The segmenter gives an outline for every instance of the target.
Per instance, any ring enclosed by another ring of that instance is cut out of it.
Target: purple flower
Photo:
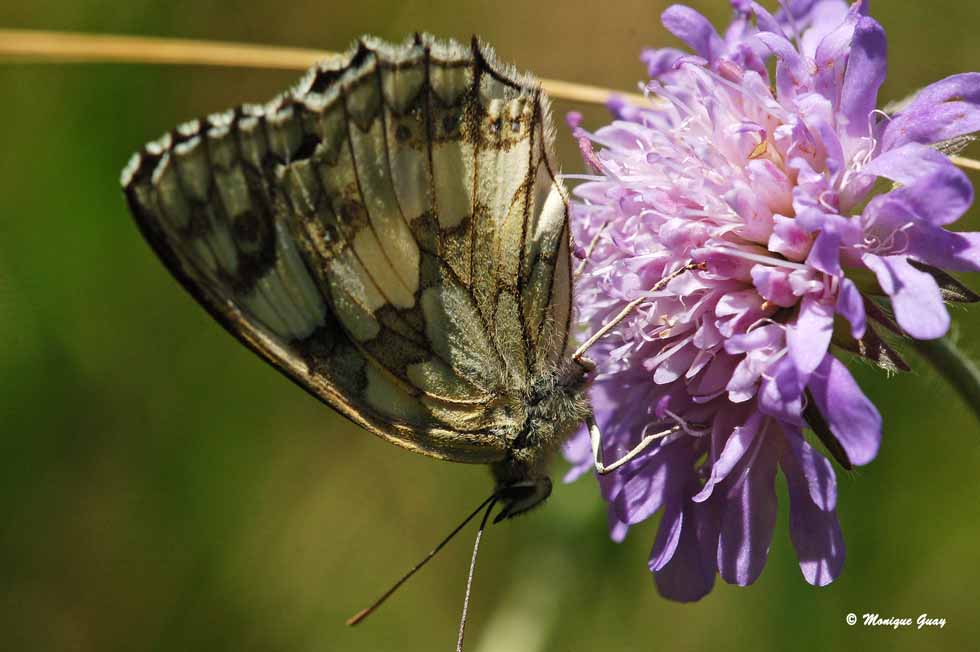
[[[846,349],[891,370],[908,368],[878,334],[881,329],[921,339],[942,337],[950,325],[944,301],[978,299],[944,271],[980,271],[980,234],[946,231],[973,203],[973,187],[944,154],[953,140],[980,130],[980,74],[957,75],[927,87],[892,116],[877,108],[877,93],[886,75],[886,38],[880,25],[867,14],[867,3],[838,0],[791,0],[774,16],[755,2],[734,0],[735,20],[723,36],[690,7],[672,6],[663,15],[664,26],[694,49],[695,55],[671,49],[643,53],[652,78],[647,87],[659,100],[642,109],[611,101],[615,121],[592,134],[571,123],[592,171],[576,189],[572,221],[580,255],[589,257],[576,287],[579,314],[595,331],[634,298],[648,299],[591,351],[600,370],[592,396],[606,461],[618,459],[650,433],[663,435],[654,447],[600,481],[614,538],[624,537],[629,526],[664,512],[649,563],[662,595],[681,601],[697,600],[711,590],[716,572],[726,581],[745,586],[759,577],[768,555],[776,513],[775,476],[780,469],[789,487],[790,533],[806,581],[819,586],[831,582],[842,570],[844,546],[836,512],[836,478],[830,461],[808,443],[803,430],[811,428],[829,453],[845,468],[870,463],[879,449],[882,419],[836,354]],[[583,432],[566,448],[574,477],[592,466],[588,440]],[[766,70],[775,58],[775,80]]]

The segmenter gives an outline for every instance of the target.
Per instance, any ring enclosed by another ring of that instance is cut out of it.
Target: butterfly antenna
[[[403,584],[426,564],[474,518],[485,508],[489,506],[480,529],[481,534],[486,521],[487,516],[499,497],[498,493],[494,492],[491,496],[486,499],[420,561],[369,606],[358,612],[345,622],[350,626],[357,625],[375,611]],[[469,593],[469,582],[467,588],[467,601]],[[464,620],[465,618],[465,602],[464,604]],[[463,636],[460,632],[460,641]],[[474,564],[475,562],[475,550],[474,552]],[[471,578],[472,576],[472,564],[471,566]],[[479,543],[479,534],[477,544]]]
[[[469,569],[457,642],[456,652],[462,652],[466,624],[472,584],[479,547],[488,519],[498,497],[495,495],[490,498],[489,504],[484,515],[477,533],[474,545]]]
[[[701,269],[705,268],[702,263],[691,263],[680,268],[660,280],[650,289],[648,293],[630,302],[614,317],[597,331],[573,353],[572,359],[580,362],[585,353],[601,339],[605,336],[641,304],[651,300],[650,294],[660,291],[671,281],[675,278],[690,270]]]

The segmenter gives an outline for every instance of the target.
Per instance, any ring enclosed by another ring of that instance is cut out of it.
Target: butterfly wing
[[[366,39],[341,61],[313,68],[295,89],[263,106],[248,106],[183,125],[135,155],[122,176],[129,207],[149,244],[186,289],[230,332],[305,389],[366,429],[416,452],[456,461],[490,463],[506,454],[504,389],[525,387],[535,371],[555,364],[565,349],[570,315],[571,278],[568,251],[567,203],[549,158],[551,136],[547,100],[532,80],[502,69],[476,40],[470,48],[418,36],[411,43],[397,47]]]

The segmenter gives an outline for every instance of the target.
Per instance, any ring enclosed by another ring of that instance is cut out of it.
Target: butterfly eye
[[[515,118],[510,122],[511,129],[514,134],[519,133],[521,129],[521,124],[520,120]]]
[[[537,478],[529,479],[502,487],[497,491],[504,506],[492,522],[497,523],[525,512],[539,505],[551,495],[552,485],[550,478],[545,476]]]
[[[396,131],[396,137],[399,143],[403,143],[408,141],[411,137],[411,130],[405,125],[399,125]]]

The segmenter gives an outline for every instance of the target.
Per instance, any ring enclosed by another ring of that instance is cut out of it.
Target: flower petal
[[[839,105],[841,91],[847,67],[848,53],[854,34],[855,24],[851,21],[841,23],[817,45],[814,56],[817,71],[815,77],[815,90],[828,99],[835,108]]]
[[[910,231],[908,253],[922,262],[950,271],[980,271],[980,232],[951,232],[939,227],[928,225],[919,225]]]
[[[807,295],[802,300],[796,323],[787,327],[787,342],[790,355],[799,373],[805,376],[811,373],[820,364],[828,350],[833,333],[833,325],[834,305],[823,301],[818,297]]]
[[[680,531],[680,537],[673,555],[668,563],[653,573],[658,590],[664,597],[681,602],[690,602],[698,600],[708,594],[713,587],[716,570],[715,565],[715,552],[718,540],[719,516],[715,501],[700,504],[686,503],[684,507],[684,525]]]
[[[805,464],[806,448],[813,456],[820,457],[829,468],[829,463],[815,452],[797,435],[787,434],[787,446],[779,461],[787,480],[790,502],[790,535],[799,560],[801,570],[806,581],[815,586],[826,586],[839,575],[843,565],[845,554],[844,542],[836,512],[832,506],[828,509],[814,497],[813,482],[807,475]],[[830,488],[837,486],[830,468],[827,478]]]
[[[944,166],[955,167],[946,156],[933,148],[916,142],[912,142],[887,151],[876,157],[860,170],[864,173],[887,178],[907,186],[922,178],[927,177]]]
[[[854,282],[847,278],[842,278],[840,285],[836,307],[836,311],[847,319],[851,325],[851,335],[856,340],[862,339],[866,331],[866,315],[863,298]]]
[[[672,559],[679,543],[684,522],[684,511],[683,506],[685,501],[679,500],[668,503],[660,522],[657,534],[648,564],[651,571],[659,571]],[[693,530],[693,523],[688,526]]]
[[[877,256],[866,253],[861,259],[875,274],[882,289],[891,299],[897,322],[907,334],[918,339],[934,339],[944,336],[950,327],[950,318],[942,299],[940,288],[933,277],[916,269],[909,264],[906,256]]]
[[[882,151],[888,151],[909,142],[932,144],[974,132],[980,131],[980,73],[965,73],[949,77],[933,84],[920,91],[910,105],[893,118],[884,129],[881,143]]]
[[[886,195],[876,197],[869,202],[860,220],[866,224],[866,228],[872,228],[886,234],[904,232],[904,237],[890,238],[895,244],[896,253],[904,253],[924,263],[949,271],[980,271],[980,232],[952,232],[917,218],[914,206],[893,192]]]
[[[798,225],[795,219],[776,214],[773,217],[774,227],[768,243],[768,249],[780,254],[793,261],[801,261],[805,259],[814,237]]]
[[[804,385],[796,366],[789,356],[783,356],[768,372],[761,383],[758,394],[759,400],[759,409],[766,414],[788,423],[800,423],[803,407],[802,398]]]
[[[667,476],[672,472],[676,474],[678,468],[682,468],[683,461],[670,459],[671,455],[658,447],[649,457],[647,463],[640,466],[630,465],[620,471],[622,483],[618,493],[612,498],[614,507],[621,521],[628,524],[636,524],[652,516],[663,504],[665,486],[668,480]]]
[[[666,29],[690,46],[693,50],[710,62],[714,62],[722,53],[724,49],[724,43],[720,36],[708,19],[695,10],[683,5],[673,5],[665,10],[661,17],[662,23]]]
[[[671,72],[678,60],[688,55],[684,52],[673,48],[661,48],[657,49],[646,49],[641,54],[641,61],[646,64],[649,78],[656,78],[667,72]]]
[[[817,451],[804,440],[800,431],[792,427],[784,427],[784,439],[787,445],[783,453],[782,459],[786,461],[786,456],[790,455],[793,465],[793,470],[799,471],[799,478],[803,480],[803,485],[807,489],[810,501],[818,508],[825,511],[831,511],[835,509],[837,500],[837,490],[835,473],[829,460]]]
[[[777,59],[777,66],[776,71],[778,96],[782,100],[790,100],[808,89],[811,78],[805,59],[801,56],[792,43],[784,37],[768,32],[764,32],[757,35],[757,39],[767,46]]]
[[[841,276],[840,255],[841,238],[840,234],[830,229],[825,229],[819,233],[806,259],[807,265],[819,271],[832,276]]]
[[[844,364],[828,353],[809,380],[808,387],[810,393],[833,434],[841,444],[853,465],[865,465],[876,456],[880,445],[882,420],[879,412],[862,391]]]
[[[786,35],[780,24],[780,21],[774,16],[764,7],[757,2],[743,2],[744,5],[748,5],[747,10],[750,10],[755,17],[759,30],[763,32],[770,32],[785,37]]]
[[[722,433],[722,437],[728,437],[719,458],[712,463],[710,476],[701,491],[691,499],[695,502],[703,502],[710,497],[715,486],[726,478],[731,471],[751,447],[763,423],[763,415],[755,410],[745,423],[732,429],[728,435]],[[716,416],[716,426],[718,420]]]
[[[562,448],[562,452],[566,460],[572,465],[563,478],[564,484],[573,482],[593,468],[593,464],[590,440],[588,434],[587,428],[583,426],[571,437],[565,443]]]
[[[871,137],[869,122],[871,112],[876,108],[878,91],[885,79],[887,63],[887,42],[884,31],[880,24],[871,17],[860,17],[856,25],[841,93],[840,113],[847,120],[846,133],[853,139]]]
[[[861,171],[887,178],[900,183],[903,187],[888,193],[889,200],[905,202],[916,217],[934,225],[945,225],[957,221],[972,204],[974,197],[973,187],[967,175],[953,164],[947,157],[934,149],[917,143],[909,143],[878,157]]]
[[[758,437],[751,458],[746,461],[744,470],[729,489],[726,495],[727,500],[722,520],[718,545],[717,562],[720,575],[727,582],[743,586],[750,584],[756,580],[763,570],[772,540],[777,504],[774,486],[778,446],[778,439],[770,427],[764,434]]]
[[[755,266],[750,270],[753,284],[761,296],[771,303],[783,307],[790,307],[795,306],[799,299],[793,292],[789,277],[789,272],[785,269],[760,264]]]
[[[628,532],[630,526],[627,524],[619,520],[613,509],[609,509],[607,517],[608,527],[610,534],[610,538],[617,543],[621,543],[625,538]]]
[[[819,52],[824,43],[844,22],[848,14],[847,3],[843,0],[799,0],[794,3],[790,3],[791,11],[794,15],[802,14],[810,21],[810,27],[805,30],[800,39],[801,51],[808,56],[817,60],[818,69],[820,67]],[[793,8],[794,4],[803,6],[799,8],[799,14]],[[803,16],[796,19],[798,25],[803,21]],[[850,41],[849,34],[846,42]]]

